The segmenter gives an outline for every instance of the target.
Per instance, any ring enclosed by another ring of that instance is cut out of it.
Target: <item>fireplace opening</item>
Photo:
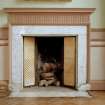
[[[72,36],[59,37],[55,36],[57,37],[37,37],[24,36],[24,48],[23,53],[24,57],[23,62],[24,60],[23,77],[23,83],[24,87],[37,86],[41,87],[56,86],[64,86],[75,87],[76,79],[76,37]]]
[[[63,68],[64,70],[63,65],[63,52],[64,41],[63,37],[37,37],[36,40],[37,46],[38,62],[38,66],[36,70],[37,70],[37,74],[38,74],[40,75],[36,75],[36,80],[38,80],[37,83],[39,86],[62,86],[63,84]]]

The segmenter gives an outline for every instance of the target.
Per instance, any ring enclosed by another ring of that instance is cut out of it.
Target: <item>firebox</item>
[[[34,36],[24,36],[23,39],[23,63],[24,61],[23,70],[23,83],[24,87],[37,86],[41,87],[46,86],[44,87],[53,86],[64,86],[75,87],[76,83],[76,65],[77,67],[76,60],[76,54],[77,50],[76,45],[76,36],[40,36],[42,37]]]

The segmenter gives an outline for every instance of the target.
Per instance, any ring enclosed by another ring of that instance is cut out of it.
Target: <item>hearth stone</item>
[[[19,92],[12,92],[9,97],[86,97],[90,98],[91,96],[87,93],[89,92],[83,91],[78,91],[76,90],[63,87],[58,87],[50,86],[48,87],[38,87],[26,88],[22,90]]]

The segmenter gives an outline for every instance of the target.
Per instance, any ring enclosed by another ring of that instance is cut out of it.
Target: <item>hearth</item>
[[[24,67],[23,75],[24,87],[37,86],[41,86],[39,87],[46,86],[44,87],[51,86],[69,86],[75,87],[76,79],[76,41],[76,37],[74,36],[64,36],[66,37],[61,36],[57,37],[58,36],[49,36],[39,37],[25,36],[23,37],[24,41],[22,42],[24,42],[23,46],[24,51],[23,56],[24,54],[24,63],[23,67]]]

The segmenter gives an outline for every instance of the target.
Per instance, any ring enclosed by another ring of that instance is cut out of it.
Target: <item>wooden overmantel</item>
[[[90,24],[90,18],[89,18],[91,13],[95,11],[95,8],[53,8],[55,9],[51,8],[39,8],[41,9],[37,8],[5,8],[4,11],[9,14],[9,24],[20,25],[86,25]]]

